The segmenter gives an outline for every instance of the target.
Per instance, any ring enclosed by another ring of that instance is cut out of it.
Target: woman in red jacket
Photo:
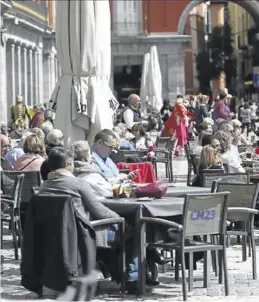
[[[162,131],[161,136],[164,137],[176,137],[178,140],[177,146],[181,149],[180,151],[184,151],[183,150],[184,145],[187,143],[187,131],[188,123],[187,110],[183,103],[183,99],[179,98],[178,98],[175,105],[174,109],[168,120],[166,121],[164,129]]]

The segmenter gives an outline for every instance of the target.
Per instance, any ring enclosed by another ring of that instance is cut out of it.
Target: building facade
[[[1,59],[1,81],[0,86],[1,122],[8,122],[10,115],[10,107],[15,104],[17,95],[22,95],[25,104],[30,106],[34,104],[47,102],[48,101],[59,76],[59,69],[55,46],[55,38],[53,29],[55,16],[55,9],[54,2],[50,0],[22,1],[1,1]]]
[[[111,85],[120,100],[127,97],[130,93],[134,92],[139,93],[142,66],[144,54],[149,52],[151,46],[156,45],[158,50],[160,65],[162,76],[163,98],[174,98],[178,94],[185,94],[185,70],[184,65],[186,44],[191,42],[191,36],[187,35],[180,35],[177,33],[178,21],[181,12],[189,1],[143,0],[142,1],[128,0],[120,1],[110,0],[112,19],[112,64],[113,68]]]
[[[230,17],[230,23],[232,30],[234,42],[234,46],[237,63],[237,76],[236,80],[237,84],[237,90],[238,96],[242,97],[251,98],[253,93],[253,47],[249,38],[249,32],[255,25],[255,23],[250,13],[249,13],[244,9],[234,3],[229,3]]]

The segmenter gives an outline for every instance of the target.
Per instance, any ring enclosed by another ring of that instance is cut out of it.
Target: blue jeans
[[[134,257],[132,261],[131,259],[131,262],[126,264],[128,269],[128,281],[134,281],[138,280],[138,257]],[[110,226],[108,230],[108,244],[110,244],[114,243],[118,229],[118,225],[117,224],[113,224],[115,225]]]

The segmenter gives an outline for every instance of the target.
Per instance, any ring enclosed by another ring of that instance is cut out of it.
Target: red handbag
[[[156,181],[155,183],[149,184],[145,186],[137,187],[135,191],[135,194],[137,198],[144,197],[151,197],[160,199],[161,198],[164,196],[167,190],[168,184],[164,182],[160,181]]]

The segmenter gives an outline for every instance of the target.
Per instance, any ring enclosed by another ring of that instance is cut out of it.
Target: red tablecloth
[[[129,169],[130,171],[139,170],[139,172],[135,179],[133,181],[136,183],[152,183],[156,182],[156,178],[153,166],[151,162],[142,162],[140,163],[118,163],[118,169]]]

